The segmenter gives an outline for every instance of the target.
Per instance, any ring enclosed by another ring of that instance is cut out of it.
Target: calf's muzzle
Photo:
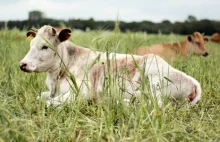
[[[205,57],[209,55],[209,54],[210,53],[206,52],[202,55]]]
[[[22,63],[21,61],[20,65],[19,65],[21,70],[25,72],[28,72],[27,68],[26,70],[27,64],[28,63]]]

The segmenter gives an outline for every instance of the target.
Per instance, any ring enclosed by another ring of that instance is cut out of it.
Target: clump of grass
[[[219,108],[220,100],[220,82],[218,69],[220,68],[219,59],[220,52],[219,45],[214,43],[207,43],[210,55],[206,58],[200,57],[190,57],[184,60],[178,60],[174,62],[173,66],[196,78],[201,83],[203,94],[201,101],[192,108],[188,103],[178,104],[168,102],[161,108],[157,107],[156,105],[152,104],[150,96],[147,92],[148,88],[147,81],[142,84],[142,92],[141,99],[134,98],[129,104],[125,103],[118,95],[123,92],[117,84],[117,81],[111,73],[106,80],[106,92],[101,93],[101,101],[99,104],[89,103],[80,97],[74,102],[68,104],[64,104],[58,109],[54,107],[46,107],[45,103],[37,100],[36,98],[39,94],[47,89],[44,84],[45,74],[39,74],[35,73],[29,74],[20,71],[18,64],[29,49],[29,43],[25,37],[25,32],[21,32],[16,29],[10,30],[4,29],[0,31],[0,58],[1,62],[0,75],[0,141],[219,141],[220,139],[220,106]],[[93,31],[82,33],[73,33],[70,40],[77,44],[103,51],[125,53],[130,49],[144,45],[149,45],[159,43],[179,40],[185,38],[184,36],[168,35],[149,35],[145,33],[115,33],[100,31]]]

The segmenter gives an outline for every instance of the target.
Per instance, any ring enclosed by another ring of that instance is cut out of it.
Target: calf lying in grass
[[[33,35],[33,38],[30,44],[30,50],[25,57],[21,60],[20,65],[21,70],[28,72],[47,72],[47,76],[46,83],[50,91],[42,93],[42,96],[46,98],[48,105],[53,104],[54,105],[60,104],[66,101],[73,101],[74,93],[70,93],[72,89],[77,93],[82,94],[84,99],[92,99],[99,100],[99,95],[103,90],[105,80],[108,74],[113,74],[118,76],[119,80],[121,79],[124,83],[118,82],[117,86],[123,85],[123,94],[122,98],[128,99],[135,94],[136,96],[140,95],[140,87],[143,82],[143,76],[146,76],[150,86],[150,92],[157,100],[160,107],[162,104],[161,95],[170,95],[176,99],[182,99],[189,98],[192,104],[197,103],[201,96],[201,87],[197,80],[172,67],[160,57],[153,54],[149,54],[144,56],[135,56],[124,54],[109,53],[109,54],[95,51],[75,45],[66,40],[70,37],[71,30],[67,29],[63,29],[58,33],[52,26],[44,26],[36,31],[28,31],[27,36]]]

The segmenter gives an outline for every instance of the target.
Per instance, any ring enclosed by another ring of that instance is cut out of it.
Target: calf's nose
[[[26,71],[26,69],[27,63],[20,63],[20,68],[22,71]]]
[[[209,53],[208,52],[204,52],[206,53],[202,55],[205,56],[205,57],[209,55]]]

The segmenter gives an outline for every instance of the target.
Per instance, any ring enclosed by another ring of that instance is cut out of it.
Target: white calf
[[[33,35],[33,38],[30,44],[30,50],[20,63],[21,70],[28,72],[47,72],[47,76],[46,83],[50,91],[42,94],[46,99],[48,104],[59,104],[65,101],[71,101],[74,95],[70,93],[71,88],[73,88],[73,82],[71,79],[71,73],[75,78],[76,83],[78,86],[78,91],[82,94],[84,99],[99,99],[99,93],[103,91],[103,85],[106,74],[110,73],[119,76],[117,77],[124,80],[124,99],[129,99],[134,94],[141,94],[137,90],[141,87],[142,76],[141,72],[144,71],[143,75],[148,78],[152,95],[157,97],[159,105],[162,105],[161,95],[170,95],[177,99],[182,99],[189,98],[192,104],[194,104],[201,98],[201,87],[197,80],[172,67],[160,57],[153,54],[149,54],[144,56],[135,56],[123,54],[116,54],[110,53],[107,60],[107,54],[102,52],[93,51],[87,48],[84,48],[73,44],[67,40],[70,36],[71,31],[68,29],[62,29],[59,34],[52,26],[44,26],[36,31],[28,31],[27,36]],[[119,80],[117,86],[121,84]]]

